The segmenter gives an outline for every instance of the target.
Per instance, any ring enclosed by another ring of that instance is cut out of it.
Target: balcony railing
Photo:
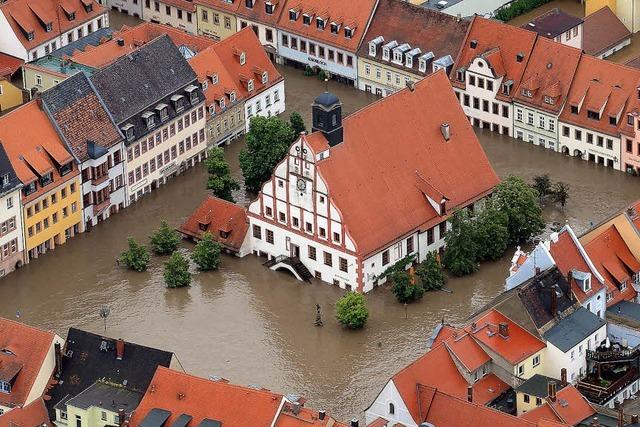
[[[622,390],[634,381],[638,379],[639,373],[637,369],[632,368],[618,379],[609,384],[606,384],[606,381],[592,378],[586,378],[578,382],[577,387],[580,392],[592,402],[602,405],[604,404],[614,397]],[[595,384],[594,381],[601,381],[607,385],[604,385]]]
[[[95,186],[102,184],[104,182],[109,179],[109,177],[108,173],[106,173],[101,176],[96,178],[95,177],[91,179],[92,185]]]
[[[621,361],[633,359],[640,356],[640,347],[636,347],[632,349],[611,350],[607,351],[602,351],[586,350],[586,359],[596,362],[604,362]]]

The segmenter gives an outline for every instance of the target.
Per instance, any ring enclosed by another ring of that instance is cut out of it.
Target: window
[[[570,133],[570,131],[569,127],[565,126],[563,126],[562,129],[562,133],[564,137],[569,137]]]
[[[389,262],[389,250],[385,250],[382,254],[382,264],[383,266],[388,264]]]
[[[537,406],[541,406],[542,404],[542,399],[540,397],[536,397],[536,404]]]
[[[310,222],[306,222],[305,227],[305,228],[307,232],[312,233],[313,231],[313,227],[311,223]]]
[[[524,394],[523,398],[524,402],[525,403],[529,403],[530,401],[530,396],[528,394]]]
[[[534,123],[534,116],[533,112],[528,112],[527,117],[527,122],[529,125],[533,125]]]
[[[266,242],[270,244],[274,244],[274,235],[272,230],[266,229]]]
[[[407,254],[411,254],[414,250],[414,240],[413,236],[410,237],[406,239]]]
[[[308,255],[309,259],[314,260],[316,260],[316,256],[317,256],[315,247],[309,245],[308,248]]]
[[[395,414],[395,407],[393,403],[389,403],[388,413],[391,415]]]
[[[332,254],[325,251],[324,254],[324,264],[331,267],[332,265]]]
[[[42,86],[42,76],[37,74],[35,76],[35,84],[38,86]]]
[[[539,365],[540,363],[540,355],[537,355],[533,358],[532,363],[533,367],[535,367]]]
[[[516,112],[516,120],[521,122],[523,119],[523,110],[521,109],[517,109]]]
[[[524,375],[525,369],[525,368],[524,364],[522,364],[518,366],[518,375],[520,376]]]
[[[265,214],[270,217],[272,217],[273,213],[272,215],[272,208],[270,207],[265,207]]]
[[[575,129],[574,132],[574,138],[579,141],[581,141],[582,137],[582,131],[577,129]]]
[[[252,228],[253,233],[253,237],[257,239],[261,239],[261,227],[257,225],[254,224]]]
[[[319,233],[320,237],[321,237],[325,238],[326,236],[326,232],[325,228],[321,227],[319,227]]]
[[[286,222],[286,217],[285,213],[281,212],[279,212],[279,221],[284,222]]]
[[[339,257],[339,267],[340,271],[347,272],[348,272],[348,263],[346,259],[341,257]]]

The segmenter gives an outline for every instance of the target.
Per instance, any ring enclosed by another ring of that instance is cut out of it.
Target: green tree
[[[176,251],[171,256],[167,262],[165,262],[164,273],[164,278],[166,283],[169,288],[173,288],[189,286],[191,281],[191,275],[189,271],[189,263],[186,257],[181,254],[180,252]]]
[[[306,128],[304,120],[300,114],[296,110],[289,116],[289,123],[291,128],[293,132],[294,138],[295,138],[303,132],[306,132]]]
[[[542,214],[542,210],[540,205],[538,192],[526,183],[519,177],[511,175],[497,186],[493,197],[496,203],[496,208],[507,215],[507,226],[509,234],[509,244],[513,244],[527,239],[538,234],[543,230],[545,225]]]
[[[169,227],[168,223],[164,219],[161,222],[160,228],[151,235],[150,239],[153,252],[159,255],[165,255],[170,254],[176,250],[180,241],[180,237],[177,231]]]
[[[544,174],[542,175],[538,175],[533,177],[533,183],[532,187],[538,192],[540,200],[541,200],[546,196],[550,194],[552,190],[551,187],[551,181],[548,174]]]
[[[496,260],[502,256],[507,249],[509,240],[508,219],[506,214],[496,208],[492,199],[487,199],[483,208],[478,214],[474,221],[474,239],[478,248],[477,258],[481,261],[488,260]]]
[[[422,283],[419,281],[412,280],[412,278],[407,271],[396,271],[389,277],[393,284],[392,291],[400,303],[407,303],[415,301],[423,297],[424,293],[424,289]]]
[[[201,271],[206,271],[218,269],[221,263],[221,255],[222,245],[218,242],[214,240],[212,234],[208,232],[203,233],[200,241],[196,245],[193,252],[190,254],[191,258]]]
[[[442,289],[446,282],[446,277],[436,257],[435,252],[429,252],[424,260],[416,267],[416,274],[424,290],[428,291]]]
[[[443,258],[443,264],[451,273],[457,276],[461,276],[475,272],[478,268],[477,260],[479,249],[475,239],[475,234],[474,223],[469,217],[466,211],[456,211],[451,218],[451,230],[448,231],[445,237],[445,242],[446,246]]]
[[[289,147],[295,138],[292,130],[288,123],[275,116],[270,118],[260,117],[253,117],[250,122],[250,129],[246,136],[247,148],[241,151],[239,157],[240,166],[244,177],[247,190],[253,192],[258,192],[262,184],[269,179],[275,167],[285,156]]]
[[[126,265],[130,269],[141,272],[146,270],[150,260],[150,256],[147,249],[144,245],[138,243],[132,238],[128,238],[128,249],[122,252],[118,261]]]
[[[568,184],[558,181],[553,187],[553,196],[555,201],[560,204],[562,209],[564,209],[568,200],[570,196],[569,194],[570,188]]]
[[[232,192],[240,188],[238,183],[231,177],[230,168],[224,156],[224,152],[222,148],[216,147],[209,150],[208,157],[206,160],[206,164],[209,175],[206,188],[212,190],[213,194],[220,198],[231,202],[235,202]]]
[[[350,329],[358,329],[363,327],[368,319],[369,313],[366,304],[365,297],[361,293],[353,292],[349,292],[337,301],[336,306],[336,316],[339,322]]]

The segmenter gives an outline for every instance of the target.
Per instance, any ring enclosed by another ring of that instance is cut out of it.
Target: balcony
[[[103,201],[98,204],[95,204],[93,210],[93,215],[95,216],[100,214],[101,213],[111,205],[110,198],[111,197],[106,197]]]
[[[577,383],[577,389],[590,401],[600,405],[604,405],[614,397],[622,390],[630,384],[638,379],[640,375],[639,371],[635,368],[630,368],[626,371],[616,372],[616,370],[604,371],[600,375],[594,374],[585,377]]]
[[[91,182],[93,186],[97,186],[103,183],[109,179],[109,177],[108,173],[106,173],[99,177],[95,177],[91,179]]]

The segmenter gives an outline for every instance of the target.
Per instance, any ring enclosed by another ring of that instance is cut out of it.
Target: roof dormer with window
[[[398,44],[396,40],[389,42],[383,46],[382,53],[382,59],[386,61],[390,61],[391,57],[391,50],[395,48]]]
[[[155,126],[155,113],[154,113],[150,111],[145,111],[141,116],[143,120],[144,120],[146,125],[149,130],[153,129]]]
[[[384,38],[382,36],[378,36],[369,42],[369,56],[375,57],[377,54],[378,46],[382,44],[384,42]]]
[[[340,29],[341,24],[336,22],[331,22],[330,25],[330,30],[332,34],[338,34]]]
[[[268,77],[268,73],[267,71],[263,71],[261,75],[261,80],[262,84],[267,84],[269,79]]]
[[[189,100],[191,104],[192,105],[196,104],[199,100],[197,88],[195,85],[190,85],[185,88],[185,92],[188,94]]]
[[[161,122],[162,122],[166,121],[169,117],[167,104],[161,103],[155,107],[155,109],[159,116]]]
[[[171,100],[173,104],[174,109],[176,112],[180,112],[184,110],[184,99],[183,95],[177,94],[176,94],[171,97]],[[203,90],[207,90],[204,88],[204,84],[203,86]],[[206,80],[205,83],[207,83]]]
[[[303,15],[303,19],[302,21],[304,25],[311,25],[311,22],[313,17],[311,14],[305,13]]]
[[[255,3],[255,0],[245,0],[245,6],[250,9],[252,9]]]
[[[344,34],[345,38],[350,39],[352,38],[355,30],[354,28],[347,26],[345,26],[344,30]]]
[[[289,19],[294,22],[297,21],[298,17],[299,17],[300,11],[296,9],[289,9]]]
[[[221,110],[225,108],[226,107],[226,103],[224,95],[217,100],[219,107]]]
[[[247,89],[250,93],[251,92],[254,90],[254,83],[253,79],[249,79],[247,82]]]
[[[316,28],[320,30],[324,30],[325,26],[325,21],[323,18],[319,17],[317,17],[316,20]]]
[[[133,140],[135,136],[134,127],[131,123],[126,123],[121,129],[127,141],[131,141]]]
[[[271,15],[274,13],[275,6],[272,2],[267,0],[265,3],[265,13]]]

